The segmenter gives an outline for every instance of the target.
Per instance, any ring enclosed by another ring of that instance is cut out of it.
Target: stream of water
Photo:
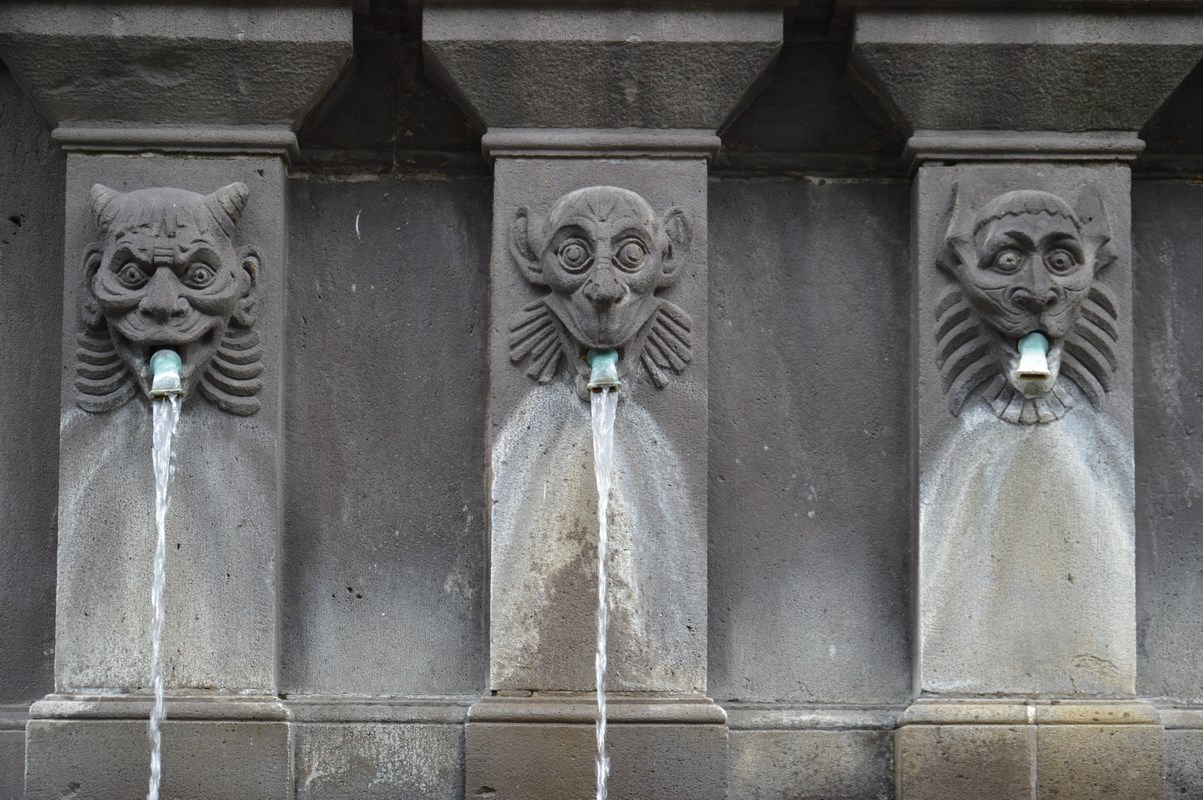
[[[151,766],[147,800],[158,800],[161,780],[161,724],[166,716],[164,698],[162,652],[162,636],[165,618],[164,597],[166,574],[166,517],[170,499],[170,486],[173,473],[174,438],[182,402],[180,397],[175,395],[153,400],[153,465],[156,491],[155,504],[156,539],[151,596],[152,619],[151,624],[151,681],[154,693],[154,702],[149,720],[149,736],[151,744]]]
[[[599,525],[598,550],[597,648],[595,658],[597,709],[596,736],[596,800],[606,800],[609,769],[609,758],[606,751],[606,700],[607,636],[608,622],[606,565],[608,538],[607,516],[613,458],[613,432],[618,396],[616,389],[608,388],[591,394],[592,428],[595,474],[598,494],[598,521]]]

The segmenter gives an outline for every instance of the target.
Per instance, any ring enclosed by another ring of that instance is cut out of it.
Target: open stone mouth
[[[136,357],[136,361],[139,365],[139,376],[145,385],[149,387],[153,380],[153,376],[150,361],[155,352],[166,349],[175,351],[179,356],[182,364],[181,375],[186,383],[199,352],[212,348],[217,335],[216,328],[211,328],[198,337],[194,335],[185,336],[162,336],[137,342],[126,339],[127,346]]]

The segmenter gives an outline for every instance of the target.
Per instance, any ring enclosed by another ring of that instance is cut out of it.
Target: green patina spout
[[[1018,343],[1018,349],[1020,356],[1018,367],[1018,377],[1022,380],[1047,380],[1051,375],[1047,360],[1049,341],[1043,333],[1037,331],[1028,334],[1020,339]]]
[[[612,348],[604,350],[590,350],[587,355],[587,360],[591,368],[591,374],[587,386],[591,391],[604,391],[609,388],[618,389],[621,385],[618,375],[618,352]]]
[[[174,395],[180,396],[184,394],[180,373],[182,366],[182,362],[177,352],[169,349],[162,349],[157,351],[151,356],[150,363],[153,379],[149,395],[152,399]]]

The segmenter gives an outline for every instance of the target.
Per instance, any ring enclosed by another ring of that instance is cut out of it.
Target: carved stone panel
[[[690,244],[690,226],[683,211],[675,206],[658,216],[645,199],[631,190],[609,186],[592,186],[567,193],[554,202],[545,218],[523,208],[517,210],[510,233],[510,248],[515,263],[530,283],[550,289],[548,294],[524,306],[509,322],[510,357],[514,363],[527,362],[527,375],[540,383],[549,383],[565,365],[583,398],[590,369],[584,357],[589,349],[619,351],[619,378],[628,386],[640,368],[661,389],[692,360],[692,319],[684,310],[656,293],[674,282]]]
[[[1079,392],[1097,409],[1101,408],[1117,364],[1117,298],[1097,277],[1115,261],[1111,225],[1097,187],[1091,183],[1083,189],[1075,208],[1056,194],[1036,189],[1020,189],[999,194],[979,206],[957,188],[950,222],[937,264],[951,280],[938,297],[935,310],[936,357],[952,414],[960,414],[966,403],[980,396],[1001,420],[1016,424],[1042,424],[1061,419],[1073,405]],[[1040,346],[1048,348],[1041,372],[1026,374],[1021,366],[1021,341],[1034,332],[1045,337]]]
[[[181,377],[186,393],[196,390],[224,411],[243,416],[258,412],[262,351],[254,325],[257,304],[256,287],[261,259],[252,247],[235,247],[238,224],[250,194],[245,183],[233,183],[207,195],[171,188],[150,188],[123,193],[97,183],[90,191],[97,238],[84,252],[84,281],[80,307],[84,328],[78,339],[76,384],[79,406],[90,412],[108,412],[124,404],[138,392],[148,393],[151,383],[150,357],[157,349],[170,348],[179,353],[182,363]]]
[[[1125,165],[1034,164],[921,165],[916,182],[916,240],[919,510],[916,666],[919,690],[939,695],[1024,694],[1083,697],[1132,694],[1135,674],[1134,477],[1132,458],[1132,338],[1128,171]],[[1021,368],[1018,343],[1038,331],[1047,343],[1043,369]]]

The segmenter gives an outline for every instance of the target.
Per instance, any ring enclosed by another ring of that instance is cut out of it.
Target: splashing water
[[[597,706],[596,738],[597,742],[596,765],[596,800],[606,800],[609,769],[609,760],[606,750],[606,685],[608,610],[606,602],[607,592],[606,566],[608,529],[607,516],[613,457],[613,431],[618,397],[616,389],[608,388],[601,391],[594,391],[591,396],[592,428],[595,474],[598,494],[598,521],[599,525],[598,550],[597,646],[595,661]]]
[[[166,517],[170,499],[169,490],[173,473],[174,435],[180,414],[181,400],[179,396],[174,395],[153,400],[153,462],[156,494],[155,517],[157,536],[155,549],[151,598],[152,617],[151,628],[151,678],[154,694],[154,702],[149,720],[149,736],[151,744],[151,769],[147,800],[158,800],[161,780],[161,724],[166,716],[164,698],[161,642],[165,619],[164,599],[166,559]]]

